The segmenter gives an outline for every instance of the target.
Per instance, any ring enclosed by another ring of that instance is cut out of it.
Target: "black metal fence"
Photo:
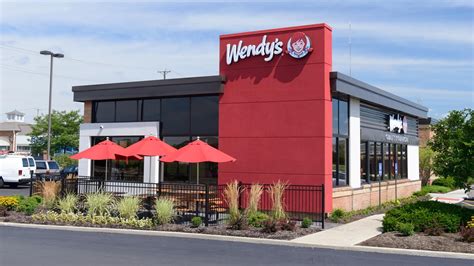
[[[174,201],[179,222],[189,222],[193,217],[198,216],[202,217],[205,225],[222,223],[228,218],[228,208],[224,194],[226,185],[175,183],[149,183],[125,181],[105,181],[92,178],[76,178],[74,179],[62,179],[60,195],[65,195],[70,193],[80,195],[98,192],[104,192],[111,193],[118,197],[129,196],[137,196],[143,198],[144,206],[149,212],[153,211],[154,200],[161,198],[168,198]],[[324,227],[325,210],[324,205],[324,185],[319,186],[299,185],[288,185],[285,190],[283,196],[283,201],[286,212],[290,220],[300,220],[308,218]],[[259,211],[271,214],[273,203],[269,184],[264,184],[260,201],[258,207]],[[240,209],[247,209],[251,184],[239,183],[240,193],[238,202]],[[38,186],[33,185],[33,193],[37,193]]]

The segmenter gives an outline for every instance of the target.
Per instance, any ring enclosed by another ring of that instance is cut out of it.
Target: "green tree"
[[[433,130],[435,135],[429,144],[433,151],[436,153],[433,161],[434,171],[438,176],[451,176],[455,178],[457,186],[468,190],[473,183],[474,179],[474,111],[468,108],[461,111],[455,110],[451,111],[446,117],[433,126]]]
[[[435,155],[434,151],[429,147],[421,147],[419,153],[419,170],[422,183],[422,185],[427,185],[430,178],[433,174],[433,159]]]
[[[62,149],[69,148],[78,148],[79,140],[79,126],[83,120],[78,110],[76,111],[59,111],[53,110],[51,118],[51,151],[52,155]],[[44,115],[35,117],[35,123],[32,127],[32,131],[29,135],[31,138],[31,142],[32,152],[35,154],[41,154],[47,149],[48,115]]]

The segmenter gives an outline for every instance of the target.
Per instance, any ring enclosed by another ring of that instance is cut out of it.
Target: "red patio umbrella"
[[[162,141],[158,138],[154,136],[149,136],[133,144],[125,149],[125,151],[128,155],[151,156],[163,156],[171,154],[178,150]],[[151,164],[150,166],[150,174],[151,172]]]
[[[166,162],[173,162],[175,161],[191,163],[197,163],[197,182],[199,185],[199,162],[215,162],[219,163],[226,162],[232,162],[236,161],[236,159],[213,147],[202,141],[198,138],[198,139],[190,143],[171,154],[167,155],[160,159],[161,161]]]
[[[77,160],[81,159],[102,160],[106,160],[105,177],[105,181],[107,178],[107,163],[109,159],[116,160],[126,159],[129,157],[133,157],[137,159],[143,159],[139,156],[135,155],[128,155],[124,148],[117,144],[111,141],[107,138],[106,140],[101,142],[97,144],[74,155],[70,156],[71,159],[75,159]]]

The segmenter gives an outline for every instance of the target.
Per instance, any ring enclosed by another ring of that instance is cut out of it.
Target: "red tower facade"
[[[311,25],[225,35],[220,36],[220,74],[226,78],[225,88],[219,102],[219,149],[238,159],[235,163],[220,164],[218,183],[224,184],[236,179],[246,183],[273,183],[278,180],[287,181],[291,184],[325,185],[326,205],[326,212],[332,211],[332,114],[330,80],[330,73],[332,65],[332,29],[326,24]]]

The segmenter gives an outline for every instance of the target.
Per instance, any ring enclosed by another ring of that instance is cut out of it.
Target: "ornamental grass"
[[[121,199],[117,202],[116,207],[120,217],[123,218],[127,219],[136,218],[138,212],[140,208],[141,202],[140,198],[139,198],[135,196],[126,196]]]
[[[229,213],[229,225],[233,226],[235,224],[239,222],[241,218],[241,214],[239,208],[239,199],[240,191],[239,186],[237,181],[235,179],[235,181],[227,184],[225,189],[224,190],[224,197],[226,204],[227,202]]]
[[[175,209],[174,211],[175,204],[173,199],[165,198],[160,198],[155,201],[156,219],[157,223],[161,225],[167,224],[174,220],[175,214]]]
[[[88,210],[88,214],[91,216],[102,216],[109,215],[112,208],[115,202],[113,195],[109,193],[101,192],[96,192],[98,193],[94,193],[88,194],[86,195],[86,199],[85,206],[86,206]]]
[[[278,182],[273,184],[269,189],[273,205],[272,208],[272,218],[277,221],[286,219],[287,215],[285,211],[284,200],[284,193],[287,187],[288,187],[287,182],[283,182],[279,180],[278,181]]]
[[[57,207],[58,207],[61,213],[67,213],[65,214],[73,213],[76,209],[76,208],[78,201],[78,196],[74,194],[67,194],[66,196],[60,199],[58,199],[57,203]]]
[[[43,199],[43,204],[48,207],[52,207],[54,204],[59,194],[61,187],[61,182],[57,181],[41,181],[37,183],[39,193],[36,194],[40,194]]]
[[[260,202],[263,191],[263,186],[259,184],[252,184],[250,188],[248,201],[248,205],[246,209],[246,213],[249,217],[250,216],[258,211],[258,207]]]

